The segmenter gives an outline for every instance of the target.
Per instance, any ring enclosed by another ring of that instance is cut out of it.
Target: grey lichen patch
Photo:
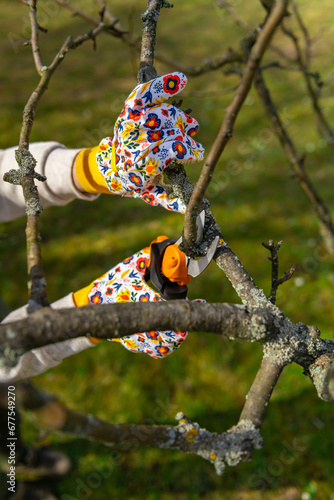
[[[264,356],[270,358],[273,362],[279,366],[285,366],[291,363],[294,359],[296,347],[294,339],[295,326],[288,318],[280,319],[277,318],[277,322],[279,321],[279,324],[277,323],[277,327],[279,327],[279,333],[273,338],[267,341],[264,345]]]
[[[17,365],[19,358],[25,353],[24,349],[18,348],[14,349],[7,344],[6,343],[1,346],[0,353],[0,369],[6,369],[11,368]]]
[[[200,427],[199,424],[192,422],[180,412],[176,417],[179,422],[177,429],[183,438],[185,443],[183,447],[179,444],[179,448],[185,451],[194,453],[211,462],[214,466],[217,474],[220,475],[224,472],[226,466],[235,466],[241,462],[249,459],[253,450],[258,449],[262,447],[262,439],[258,430],[250,420],[243,420],[239,424],[223,434],[212,433],[205,429]]]
[[[9,325],[6,329],[6,338],[9,340],[15,338],[16,334],[15,333],[11,328]]]
[[[177,439],[178,435],[178,431],[177,427],[173,428],[174,427],[169,427],[167,431],[168,440],[159,444],[158,443],[158,447],[162,449],[166,449],[175,448],[176,446]]]
[[[171,184],[172,188],[172,197],[176,197],[180,198],[183,203],[187,205],[189,201],[193,191],[193,186],[191,182],[187,176],[184,169],[182,165],[178,163],[176,159],[172,159],[165,170],[165,172]]]
[[[28,200],[26,200],[26,211],[27,215],[36,215],[40,214],[43,210],[43,207],[39,199],[34,197],[33,197]]]
[[[256,314],[256,313],[251,315],[250,326],[249,324],[250,330],[250,340],[253,341],[260,341],[266,338],[267,336],[267,326],[265,321],[262,315],[260,314]]]
[[[257,307],[268,307],[268,306],[270,303],[263,290],[256,287],[255,286],[252,290],[251,288],[251,295],[254,302],[254,305]]]
[[[6,182],[8,182],[14,185],[20,185],[21,183],[21,176],[19,171],[14,169],[12,169],[10,170],[4,174],[3,179]]]
[[[241,283],[239,283],[235,288],[237,294],[240,296],[240,295],[244,289],[245,288],[243,284]]]
[[[332,353],[334,349],[334,343],[329,340],[320,338],[320,332],[313,327],[310,327],[302,323],[295,324],[274,306],[269,306],[274,316],[274,325],[278,333],[272,338],[267,341],[264,346],[264,355],[271,358],[274,362],[280,366],[284,366],[292,362],[296,362],[302,366],[307,370],[309,365],[320,356],[325,353]]]

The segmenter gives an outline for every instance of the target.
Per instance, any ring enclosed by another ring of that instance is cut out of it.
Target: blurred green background
[[[61,499],[195,500],[200,499],[334,499],[333,432],[333,406],[320,400],[299,366],[287,366],[274,392],[263,428],[264,448],[255,452],[252,461],[227,470],[223,476],[217,477],[212,466],[200,458],[176,452],[141,448],[125,455],[99,444],[46,431],[38,426],[32,413],[25,412],[23,433],[30,444],[53,444],[69,454],[74,466],[70,475],[52,486]],[[293,177],[256,94],[252,89],[237,120],[233,137],[222,156],[208,194],[214,213],[225,238],[260,287],[270,292],[270,264],[261,241],[285,240],[280,252],[281,274],[292,266],[298,268],[294,277],[279,290],[277,303],[292,320],[316,325],[324,336],[332,339],[334,264],[321,243],[315,216]],[[211,431],[222,432],[237,422],[245,397],[261,360],[261,346],[224,340],[213,334],[192,333],[177,353],[161,361],[128,352],[119,345],[103,344],[63,362],[60,366],[34,379],[39,386],[57,395],[69,406],[114,422],[139,422],[173,423],[178,410]],[[65,207],[45,209],[40,222],[49,299],[53,301],[84,286],[118,262],[143,247],[160,234],[178,237],[182,228],[182,216],[148,206],[141,201],[103,195],[93,203],[75,201]],[[38,108],[31,141],[55,140],[73,148],[95,146],[103,136],[112,134],[114,123],[130,90],[136,85],[137,58],[121,40],[104,34],[98,36],[96,52],[90,42],[65,56]],[[245,33],[215,1],[184,0],[163,11],[159,19],[157,51],[191,68],[204,59],[222,54],[230,47],[237,48]],[[30,48],[21,45],[29,36],[28,10],[20,1],[2,0],[0,6],[1,77],[0,81],[1,149],[17,144],[23,108],[37,81]],[[334,213],[333,152],[319,135],[301,73],[270,68],[264,75],[300,153],[306,152],[306,168],[320,193]],[[191,78],[183,94],[185,108],[191,108],[200,125],[198,140],[209,150],[240,77],[219,70]],[[301,0],[297,3],[313,42],[311,69],[320,73],[324,83],[321,102],[330,123],[334,124],[333,92],[334,86],[334,12],[332,0],[319,1]],[[26,302],[25,218],[0,226],[1,296],[12,310]],[[49,31],[39,36],[44,64],[49,64],[66,36],[87,32],[91,25],[49,0],[39,0],[39,23]],[[212,263],[206,272],[190,284],[189,298],[202,297],[209,301],[240,301],[222,272]],[[141,14],[147,6],[143,0],[114,0],[107,3],[110,10],[134,36],[141,36]],[[236,0],[231,3],[250,25],[257,26],[263,21],[265,12],[257,0]],[[94,0],[73,0],[72,4],[98,18]],[[290,41],[277,32],[274,44],[293,57],[294,51]],[[202,166],[188,167],[189,176],[195,181]],[[280,60],[277,52],[270,49],[265,62]],[[160,75],[176,68],[157,63]],[[297,27],[293,18],[288,19],[289,26]]]

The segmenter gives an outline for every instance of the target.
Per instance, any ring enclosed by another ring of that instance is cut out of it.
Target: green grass
[[[72,474],[53,486],[61,499],[196,500],[230,500],[287,499],[289,490],[298,499],[304,491],[317,500],[334,499],[332,406],[320,400],[299,367],[287,366],[275,389],[262,432],[265,447],[254,453],[252,461],[226,471],[222,477],[217,477],[211,465],[199,458],[175,452],[141,448],[125,455],[109,447],[40,429],[31,413],[25,413],[23,431],[28,443],[54,444],[70,455],[73,462]],[[252,90],[237,120],[233,137],[220,161],[208,194],[216,217],[226,239],[260,287],[270,292],[270,265],[261,241],[285,240],[280,252],[281,274],[292,266],[298,267],[295,277],[281,288],[278,295],[278,304],[292,320],[316,325],[326,337],[333,338],[333,261],[324,251],[313,212],[290,172],[290,168],[262,110],[256,93]],[[35,379],[39,386],[57,395],[69,406],[114,422],[140,422],[146,419],[156,419],[158,423],[172,423],[178,410],[212,431],[223,432],[237,422],[247,392],[261,360],[261,349],[259,345],[225,341],[214,334],[190,334],[183,347],[173,356],[160,361],[127,352],[121,346],[104,343],[71,359]],[[50,300],[55,300],[85,285],[124,258],[145,246],[159,234],[180,235],[183,217],[158,209],[153,209],[140,201],[102,195],[95,203],[76,201],[65,207],[46,209],[41,220],[44,262]],[[56,140],[70,147],[89,147],[111,132],[124,99],[136,83],[129,50],[120,40],[101,34],[95,53],[89,43],[68,54],[53,79],[38,108],[31,140]],[[199,64],[203,58],[222,54],[228,46],[237,47],[243,31],[212,2],[184,0],[160,15],[157,50],[188,66]],[[17,144],[23,107],[37,80],[29,47],[21,47],[18,42],[26,35],[27,9],[18,2],[6,0],[1,3],[0,49],[2,56],[0,86],[1,122],[1,148]],[[333,213],[334,207],[333,153],[318,134],[300,73],[271,69],[264,74],[300,152],[307,151],[306,164],[309,174]],[[330,123],[334,123],[333,93],[334,13],[331,0],[322,1],[319,6],[308,0],[299,4],[314,41],[312,71],[319,71],[324,81],[322,104]],[[218,71],[189,79],[184,105],[191,108],[200,125],[199,139],[209,151],[232,93],[192,98],[192,92],[233,87],[238,81],[237,76],[227,76]],[[25,220],[0,225],[1,296],[12,309],[26,302]],[[41,22],[50,32],[40,35],[43,56],[48,64],[67,35],[87,31],[87,24],[47,0],[40,0]],[[221,271],[212,264],[206,272],[190,284],[189,298],[203,297],[209,301],[239,301]],[[114,0],[109,7],[127,29],[130,21],[136,36],[141,34],[140,14],[145,10],[146,1]],[[260,24],[264,16],[258,1],[238,0],[234,5],[251,25]],[[94,1],[80,0],[72,3],[94,15]],[[274,42],[292,55],[292,46],[279,35]],[[189,176],[195,181],[201,166],[188,167]],[[174,68],[157,63],[159,74]],[[271,50],[265,60],[277,60],[277,54]]]

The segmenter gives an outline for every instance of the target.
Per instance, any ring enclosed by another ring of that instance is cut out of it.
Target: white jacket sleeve
[[[76,198],[87,200],[93,200],[99,195],[79,192],[74,185],[72,177],[72,170],[75,159],[81,149],[68,149],[64,146],[56,142],[40,142],[31,144],[29,149],[37,162],[36,171],[48,179],[44,182],[36,180],[35,181],[43,207],[64,205]],[[18,168],[15,158],[15,151],[18,147],[14,147],[3,150],[0,150],[0,222],[4,222],[12,220],[25,214],[25,206],[23,194],[21,186],[11,184],[7,182],[3,181],[3,175],[11,169]]]
[[[32,350],[21,356],[16,366],[12,367],[0,366],[0,383],[9,383],[14,382],[34,376],[42,373],[48,369],[57,366],[65,358],[82,351],[90,347],[95,347],[94,343],[90,341],[88,337],[79,337],[77,338],[60,342]],[[63,298],[53,303],[51,307],[55,309],[62,309],[75,307],[73,299],[73,294],[69,294]],[[27,316],[26,305],[10,313],[1,323],[9,323],[23,318]]]

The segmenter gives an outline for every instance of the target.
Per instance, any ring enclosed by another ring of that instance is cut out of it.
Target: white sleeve
[[[64,358],[80,352],[90,347],[96,346],[90,341],[88,337],[79,337],[74,339],[64,341],[35,349],[28,352],[21,356],[16,366],[12,367],[0,366],[0,383],[9,383],[14,382],[34,376],[44,372],[48,369],[57,366]],[[63,298],[53,303],[51,308],[58,309],[70,308],[75,307],[73,299],[73,294],[69,294]],[[27,316],[26,305],[10,313],[1,323],[9,323],[23,318]]]
[[[79,192],[74,185],[72,175],[72,170],[75,159],[81,149],[68,149],[64,146],[56,142],[40,142],[31,144],[29,149],[37,162],[35,171],[48,178],[45,182],[35,180],[43,207],[64,205],[76,198],[87,200],[95,200],[99,195]],[[15,151],[18,147],[14,147],[3,150],[0,150],[0,222],[4,222],[12,220],[25,214],[25,206],[23,192],[21,186],[11,184],[2,180],[4,173],[12,169],[18,168],[15,158]]]

